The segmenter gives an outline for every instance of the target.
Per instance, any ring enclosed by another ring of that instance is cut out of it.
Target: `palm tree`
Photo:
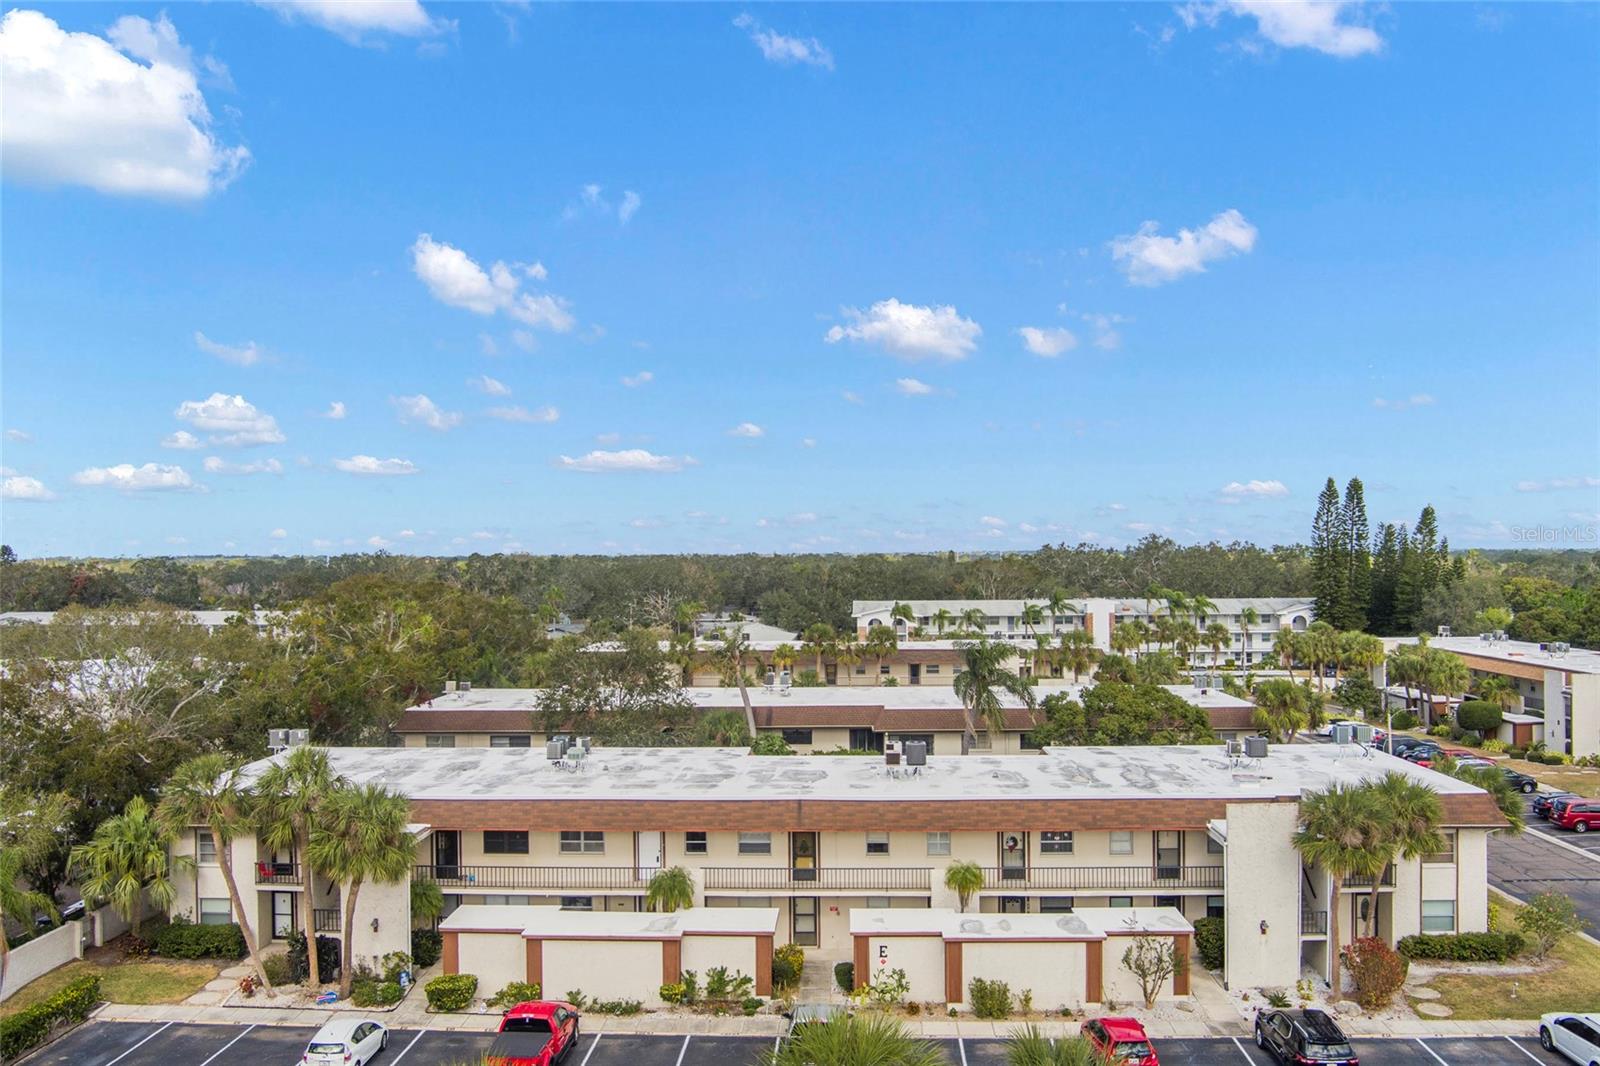
[[[991,736],[998,738],[1004,735],[1006,723],[1005,707],[1001,699],[1001,693],[1011,693],[1031,709],[1037,705],[1034,688],[1005,665],[1012,656],[1012,650],[1006,646],[984,640],[957,644],[964,655],[964,670],[954,679],[953,688],[963,704],[965,730],[963,740],[964,752],[975,737],[975,718],[982,718]]]
[[[942,637],[945,630],[956,620],[956,616],[946,608],[940,606],[931,617],[938,636]]]
[[[911,605],[897,601],[892,606],[890,614],[891,619],[904,621],[909,629],[915,626],[915,613]]]
[[[272,992],[272,984],[266,973],[255,932],[237,884],[231,853],[234,839],[243,834],[254,835],[252,816],[254,797],[251,788],[240,779],[236,763],[225,754],[211,753],[195,757],[178,766],[162,788],[156,817],[163,829],[174,839],[194,826],[205,826],[211,835],[218,864],[251,961],[267,991]]]
[[[1340,968],[1340,905],[1344,880],[1353,875],[1377,877],[1386,862],[1386,856],[1374,843],[1378,833],[1377,816],[1371,790],[1364,787],[1335,782],[1325,790],[1304,795],[1300,805],[1300,826],[1292,840],[1303,861],[1326,871],[1330,881],[1328,904],[1329,931],[1328,948],[1332,999],[1337,1003],[1342,991]]]
[[[54,852],[66,830],[66,825],[73,803],[65,793],[46,796],[0,792],[0,989],[3,989],[10,944],[4,932],[6,917],[11,915],[29,929],[36,914],[46,914],[54,921],[60,918],[53,899],[46,893],[23,887],[26,869],[45,860]]]
[[[685,686],[693,685],[694,668],[699,659],[696,639],[691,628],[689,632],[674,634],[669,641],[667,657],[680,670],[680,683]]]
[[[860,643],[847,637],[840,640],[833,651],[837,669],[836,683],[840,674],[847,679],[843,683],[848,685],[854,682],[848,679],[853,676],[853,667],[860,663],[863,657],[863,651]]]
[[[1084,630],[1070,630],[1060,635],[1060,654],[1062,665],[1072,671],[1074,684],[1079,682],[1082,674],[1093,669],[1102,657],[1101,651],[1095,647],[1092,635]]]
[[[1213,669],[1217,669],[1220,664],[1221,650],[1225,647],[1231,646],[1232,636],[1227,626],[1220,622],[1210,622],[1204,632],[1204,640],[1211,649],[1213,656]]]
[[[1192,652],[1202,643],[1202,634],[1192,622],[1180,621],[1173,626],[1172,637],[1175,651],[1178,655],[1182,664],[1186,668],[1190,667]]]
[[[865,653],[874,657],[878,666],[878,673],[881,681],[884,659],[895,654],[898,649],[898,638],[892,626],[877,625],[870,628],[864,647]]]
[[[156,818],[147,801],[137,796],[129,801],[122,814],[110,817],[96,829],[90,841],[73,847],[68,867],[79,874],[81,891],[87,899],[108,901],[129,924],[135,937],[139,937],[145,898],[161,910],[169,910],[177,894],[171,876],[174,869],[191,867],[194,861],[187,856],[170,856],[170,847],[176,838]]]
[[[1114,624],[1109,640],[1112,650],[1126,657],[1148,641],[1148,632],[1144,623],[1136,619],[1122,624]]]
[[[1383,663],[1386,654],[1381,639],[1369,634],[1353,631],[1339,633],[1337,662],[1341,670],[1369,670]]]
[[[1300,653],[1301,636],[1288,626],[1280,628],[1274,642],[1274,649],[1278,656],[1280,663],[1288,673],[1290,681],[1294,679],[1294,665],[1296,658]]]
[[[695,894],[694,884],[690,871],[679,865],[659,870],[651,876],[647,886],[646,897],[647,908],[653,911],[672,912],[693,907]]]
[[[1044,676],[1046,663],[1051,659],[1054,648],[1054,642],[1049,634],[1041,633],[1034,633],[1033,638],[1035,646],[1033,657],[1033,674],[1036,678]]]
[[[981,634],[985,629],[987,622],[987,616],[981,608],[973,607],[965,610],[961,613],[960,618],[963,629]]]
[[[443,913],[445,901],[441,888],[436,881],[414,878],[410,883],[409,895],[413,925],[417,928],[430,928]]]
[[[1010,1066],[1103,1066],[1108,1060],[1083,1036],[1050,1038],[1033,1023],[1011,1030],[1006,1042],[1006,1063]]]
[[[304,932],[308,941],[308,980],[312,990],[321,986],[321,979],[311,901],[314,875],[318,870],[312,862],[309,846],[312,826],[320,817],[337,784],[326,750],[314,747],[294,747],[282,760],[269,766],[256,783],[260,836],[265,846],[275,851],[289,848],[300,863],[305,891],[301,901]]]
[[[1197,624],[1202,625],[1206,623],[1207,619],[1216,613],[1216,606],[1214,602],[1204,595],[1196,595],[1189,598],[1187,604],[1188,610],[1195,620]]]
[[[1480,699],[1496,704],[1505,713],[1520,705],[1521,699],[1514,682],[1502,675],[1492,675],[1479,680],[1477,691]]]
[[[1433,789],[1400,773],[1390,772],[1369,786],[1376,809],[1378,829],[1374,844],[1381,850],[1383,861],[1381,869],[1390,865],[1398,858],[1410,859],[1443,850],[1445,842],[1440,826],[1443,820],[1441,801]],[[1376,905],[1369,908],[1365,926],[1369,936],[1376,917]],[[1504,774],[1494,773],[1504,781]]]
[[[1255,690],[1256,709],[1253,716],[1254,724],[1277,741],[1292,742],[1296,733],[1309,724],[1309,711],[1307,701],[1308,690],[1292,681],[1280,678],[1263,681]]]
[[[1447,697],[1463,694],[1471,687],[1471,673],[1464,661],[1452,653],[1432,648],[1424,648],[1422,653],[1423,667],[1423,686],[1429,697],[1427,701],[1430,721],[1434,703],[1433,696],[1440,695]]]
[[[1043,624],[1045,617],[1044,609],[1042,605],[1024,601],[1021,608],[1019,620],[1030,635],[1034,634],[1037,627]]]
[[[1161,615],[1155,619],[1151,631],[1159,650],[1163,650],[1168,643],[1176,645],[1180,628],[1182,624],[1176,616],[1170,615]]]
[[[832,626],[826,623],[820,622],[808,626],[801,636],[805,649],[815,655],[815,670],[819,677],[823,676],[823,656],[834,648],[838,635]]]
[[[748,735],[753,738],[758,734],[751,701],[749,697],[744,660],[750,649],[750,643],[748,635],[742,626],[733,626],[722,631],[722,645],[719,657],[725,673],[731,673],[740,694],[745,716]]]
[[[1508,832],[1513,835],[1520,834],[1526,825],[1522,794],[1498,768],[1461,765],[1450,760],[1445,772],[1491,793],[1509,824]],[[1434,767],[1440,769],[1440,763],[1435,762]]]
[[[1057,620],[1073,609],[1073,605],[1067,598],[1065,591],[1057,588],[1049,597],[1045,606],[1050,615],[1052,631],[1056,629]]]
[[[912,1036],[901,1021],[886,1013],[875,1012],[866,1014],[837,1016],[829,1021],[797,1026],[788,1038],[763,1049],[756,1060],[762,1066],[811,1066],[815,1064],[843,1064],[870,1063],[874,1066],[943,1066],[947,1061],[942,1050],[931,1041]]]
[[[729,709],[720,709],[708,713],[699,718],[692,733],[696,746],[725,747],[740,747],[749,746],[755,738],[746,731],[746,722],[740,711]]]
[[[1259,612],[1253,606],[1246,606],[1241,609],[1240,615],[1242,630],[1245,659],[1244,665],[1249,666],[1249,654],[1251,649],[1252,637],[1250,627],[1259,624],[1260,618]]]
[[[414,835],[408,831],[409,803],[406,798],[374,783],[336,788],[330,796],[317,823],[313,826],[309,852],[312,863],[343,887],[341,998],[349,998],[355,969],[355,916],[359,892],[365,883],[395,883],[409,875],[417,846]],[[315,951],[315,944],[308,946],[308,955]]]
[[[968,861],[955,861],[947,867],[944,880],[945,887],[957,893],[960,911],[964,912],[973,897],[985,887],[985,878],[983,870],[977,863]]]
[[[778,672],[791,671],[796,659],[797,653],[793,645],[786,642],[778,645],[772,653],[772,665]]]
[[[1299,639],[1299,651],[1315,673],[1319,692],[1324,688],[1325,667],[1329,664],[1337,661],[1339,654],[1339,632],[1326,622],[1318,621],[1312,623]]]

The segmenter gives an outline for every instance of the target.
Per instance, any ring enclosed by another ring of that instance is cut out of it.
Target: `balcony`
[[[826,867],[815,869],[793,869],[789,867],[707,867],[702,869],[706,891],[739,890],[811,893],[912,891],[926,893],[931,890],[932,870],[927,868],[872,867],[860,868]]]
[[[1324,910],[1302,909],[1301,916],[1301,935],[1306,936],[1325,936],[1328,931],[1328,912]]]
[[[302,885],[302,874],[298,863],[283,863],[257,862],[256,867],[256,884],[261,885]]]
[[[316,933],[341,933],[341,918],[340,911],[336,908],[326,909],[318,908],[313,910],[313,925]]]
[[[649,876],[632,867],[571,866],[559,867],[540,866],[438,865],[417,865],[412,873],[416,880],[436,882],[445,892],[454,889],[499,889],[524,891],[615,890],[642,893],[647,887]]]
[[[1223,885],[1223,869],[1220,865],[1155,867],[1145,866],[1088,866],[1034,867],[1024,870],[984,868],[985,891],[1012,891],[1023,889],[1086,891],[1151,891],[1165,894],[1175,890],[1194,889],[1221,889]]]
[[[1393,887],[1395,883],[1395,872],[1393,864],[1385,867],[1380,877],[1362,874],[1353,874],[1346,877],[1343,881],[1343,887],[1347,889],[1356,888],[1372,888],[1375,882],[1382,887]]]

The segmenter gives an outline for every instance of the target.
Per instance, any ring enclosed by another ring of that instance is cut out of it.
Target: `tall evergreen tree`
[[[1347,556],[1348,538],[1345,533],[1339,491],[1333,478],[1329,477],[1319,497],[1311,538],[1311,557],[1312,585],[1317,618],[1337,624],[1348,612],[1348,563]]]
[[[1424,505],[1414,529],[1412,537],[1414,550],[1420,559],[1423,592],[1436,587],[1440,579],[1441,562],[1436,513],[1432,505]]]
[[[1348,566],[1346,611],[1334,624],[1340,629],[1359,630],[1366,626],[1371,603],[1372,585],[1371,532],[1364,499],[1364,487],[1360,479],[1352,477],[1346,485],[1343,503],[1342,521],[1347,539],[1346,553]]]
[[[1394,631],[1394,607],[1396,584],[1400,561],[1401,544],[1407,536],[1404,527],[1397,527],[1391,523],[1383,523],[1380,528],[1378,545],[1371,573],[1371,593],[1368,614],[1368,628],[1375,633],[1388,635]]]

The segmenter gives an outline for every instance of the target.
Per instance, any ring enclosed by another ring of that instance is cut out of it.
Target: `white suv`
[[[1600,1015],[1592,1013],[1578,1014],[1551,1013],[1541,1016],[1539,1038],[1543,1049],[1559,1052],[1582,1066],[1600,1066]]]

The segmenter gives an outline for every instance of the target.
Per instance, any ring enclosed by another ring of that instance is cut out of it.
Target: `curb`
[[[1524,826],[1524,832],[1530,834],[1593,862],[1600,863],[1600,855],[1579,847],[1546,832],[1530,824]]]

